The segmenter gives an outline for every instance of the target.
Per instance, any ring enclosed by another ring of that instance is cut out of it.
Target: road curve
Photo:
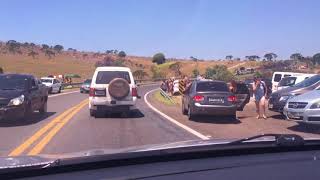
[[[115,114],[108,117],[98,118],[89,117],[87,102],[88,94],[81,94],[77,92],[54,96],[50,97],[48,103],[48,115],[44,117],[36,114],[30,122],[1,122],[0,127],[0,156],[15,155],[60,154],[69,153],[97,149],[114,149],[153,144],[167,143],[195,139],[199,138],[187,132],[183,129],[175,125],[152,110],[148,107],[143,98],[146,93],[151,90],[157,88],[158,85],[149,85],[139,87],[139,94],[142,98],[137,101],[137,114],[133,117],[123,118],[119,115]]]

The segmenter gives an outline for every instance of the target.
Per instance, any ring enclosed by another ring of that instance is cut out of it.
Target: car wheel
[[[96,110],[94,110],[90,109],[90,116],[92,117],[96,117],[97,113]]]
[[[52,94],[52,88],[51,86],[48,92],[50,94]]]
[[[42,106],[39,110],[40,114],[44,114],[47,113],[47,102],[48,101],[44,102]]]
[[[236,113],[234,113],[234,114],[229,116],[232,120],[236,120],[237,118]]]
[[[61,93],[61,88],[60,86],[58,93]]]
[[[187,116],[188,114],[188,119],[190,120],[194,119],[194,114],[192,114],[191,109],[192,108],[188,107]]]
[[[188,112],[185,108],[184,104],[182,104],[182,113],[183,115],[187,115],[188,113]]]

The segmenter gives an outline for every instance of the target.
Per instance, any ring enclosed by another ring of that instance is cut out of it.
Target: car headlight
[[[24,101],[25,97],[26,96],[22,95],[16,98],[12,99],[11,99],[8,105],[9,106],[16,106],[21,105]]]
[[[279,101],[286,101],[296,96],[298,94],[288,94],[290,95],[285,95],[280,97]]]
[[[319,101],[315,102],[315,103],[311,105],[310,109],[319,109],[320,107],[320,101]]]

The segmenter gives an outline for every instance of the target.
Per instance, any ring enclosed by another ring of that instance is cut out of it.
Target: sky
[[[74,48],[79,50],[104,52],[109,49],[124,50],[128,55],[149,56],[162,51],[167,57],[176,58],[188,58],[192,56],[202,59],[224,59],[226,55],[242,58],[248,55],[259,55],[260,57],[269,52],[274,52],[282,59],[286,59],[293,53],[299,52],[304,56],[311,56],[320,51],[320,0],[314,0],[56,0],[52,1],[34,0],[23,1],[19,0],[1,0],[0,7],[0,40],[5,41],[13,39],[22,42],[33,42],[39,44],[45,43],[51,45],[60,44],[67,48]]]

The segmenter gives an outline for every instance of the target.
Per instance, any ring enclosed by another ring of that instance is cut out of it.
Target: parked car
[[[132,73],[130,69],[126,67],[98,67],[95,71],[92,80],[89,93],[89,105],[90,115],[96,117],[103,113],[111,113],[115,112],[122,113],[126,115],[132,111],[130,110],[136,109],[135,105],[137,98],[140,98],[137,93],[137,89]]]
[[[61,93],[62,87],[62,83],[57,79],[53,77],[43,77],[39,80],[41,80],[42,84],[46,85],[49,89],[49,93],[51,94],[52,93]]]
[[[303,73],[287,72],[274,72],[272,78],[272,92],[273,92],[277,91],[278,85],[278,84],[281,80],[282,78],[287,77],[288,77],[301,74]]]
[[[31,75],[15,74],[0,74],[0,119],[8,119],[23,118],[29,120],[30,116],[34,111],[38,111],[43,114],[47,112],[48,89],[43,85],[39,84],[39,81],[35,77]]]
[[[288,100],[284,109],[284,114],[286,115],[287,119],[296,121],[300,123],[319,124],[320,124],[320,87],[319,89],[311,91],[302,95],[297,96],[292,98]]]
[[[242,105],[246,103],[246,98],[240,98],[239,101],[237,100],[237,96],[229,91],[229,89],[226,83],[222,81],[208,80],[202,80],[200,81],[193,81],[193,82],[190,88],[186,90],[183,96],[182,101],[182,113],[188,116],[189,119],[193,119],[196,115],[214,115],[229,116],[236,119],[236,112],[239,107],[240,109]],[[242,87],[246,87],[244,83]],[[239,94],[240,97],[242,96]]]
[[[309,92],[320,87],[320,75],[315,75],[291,87],[280,90],[275,92],[271,94],[269,101],[268,109],[272,111],[279,112],[283,113],[283,109],[287,101],[292,98],[298,95],[305,94],[303,93]]]
[[[80,93],[85,93],[83,92],[88,93],[89,93],[90,87],[92,80],[90,79],[86,79],[82,84],[80,87]]]
[[[308,79],[308,78],[313,76],[317,74],[301,74],[299,75],[295,75],[287,77],[282,78],[278,85],[277,90],[280,90],[285,88],[290,87],[301,82],[306,79]]]

